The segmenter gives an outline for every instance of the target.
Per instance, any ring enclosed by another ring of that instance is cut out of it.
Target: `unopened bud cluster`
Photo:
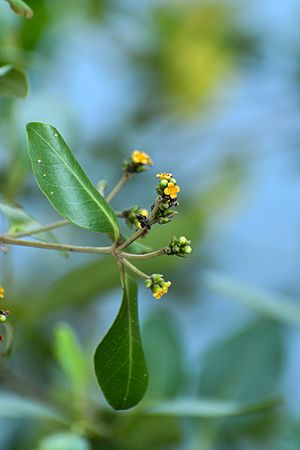
[[[171,173],[160,173],[156,175],[159,179],[159,183],[156,187],[157,194],[161,197],[162,201],[159,204],[157,216],[157,220],[159,224],[164,224],[169,223],[176,213],[173,208],[179,205],[177,198],[177,193],[180,192],[180,188],[177,184],[176,180]]]
[[[167,293],[170,286],[171,286],[171,282],[169,281],[165,281],[163,275],[161,274],[154,274],[145,281],[145,283],[146,287],[150,289],[153,293],[153,297],[158,300]]]
[[[180,257],[184,257],[184,258],[192,252],[191,241],[189,240],[184,236],[182,236],[178,238],[174,236],[172,240],[170,241],[169,246],[165,249],[165,253],[169,255],[176,255]]]
[[[134,173],[138,173],[146,171],[148,165],[153,165],[153,163],[150,157],[147,153],[136,150],[132,153],[130,160],[125,160],[123,163],[123,168],[126,173],[130,174]]]
[[[135,225],[136,229],[149,227],[148,226],[147,222],[147,218],[149,214],[147,210],[146,209],[142,209],[138,206],[133,206],[131,209],[123,211],[123,216],[128,227],[131,228]]]

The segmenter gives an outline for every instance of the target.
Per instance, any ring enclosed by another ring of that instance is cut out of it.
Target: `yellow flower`
[[[158,300],[163,296],[168,293],[168,290],[171,285],[171,282],[169,281],[164,283],[163,282],[163,287],[159,287],[159,289],[155,290],[153,293],[153,297],[157,300]]]
[[[136,164],[149,165],[153,165],[153,163],[149,155],[146,153],[136,150],[132,152],[132,161]]]
[[[175,199],[177,197],[177,193],[180,192],[180,187],[171,182],[170,182],[166,188],[164,190],[164,194],[169,196],[172,198],[170,199]]]
[[[171,179],[173,175],[170,173],[158,173],[156,176],[157,178],[162,179],[169,180]]]
[[[0,299],[3,299],[5,295],[5,291],[4,288],[0,287]]]

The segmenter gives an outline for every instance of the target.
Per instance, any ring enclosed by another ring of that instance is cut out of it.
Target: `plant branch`
[[[134,254],[123,252],[120,255],[121,257],[133,259],[144,260],[153,258],[161,256],[166,254],[165,252],[165,248],[163,248],[156,251],[151,252],[143,254]]]
[[[18,238],[35,235],[38,234],[50,231],[54,229],[62,227],[71,223],[67,220],[63,220],[61,221],[55,222],[41,227],[26,231],[8,234],[7,236],[11,238]]]
[[[128,260],[124,258],[122,260],[124,264],[125,265],[133,272],[140,277],[144,279],[146,279],[150,278],[149,275],[146,274],[140,270],[135,266],[128,261]]]
[[[19,240],[5,236],[0,236],[0,243],[4,243],[9,245],[13,245],[45,249],[61,251],[81,253],[104,254],[111,254],[113,247],[97,247],[79,246],[59,244],[30,241]]]
[[[122,244],[118,247],[119,252],[120,251],[125,248],[129,246],[129,245],[140,237],[142,236],[142,235],[145,231],[145,229],[141,228],[140,228]]]
[[[131,175],[129,173],[125,172],[117,184],[113,189],[106,197],[106,200],[109,204],[111,201],[118,193],[126,183],[129,179]]]

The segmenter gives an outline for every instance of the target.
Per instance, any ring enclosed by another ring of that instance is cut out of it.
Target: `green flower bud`
[[[159,195],[162,195],[163,194],[163,190],[159,185],[158,187],[157,185],[156,190]]]
[[[163,216],[168,216],[174,214],[174,210],[170,209],[168,209],[163,212]]]
[[[171,219],[165,218],[163,217],[159,219],[158,222],[158,223],[162,225],[162,224],[166,224],[170,222]]]
[[[177,236],[173,236],[173,237],[169,245],[171,246],[169,247],[175,247],[173,246],[177,245],[178,241],[176,237]]]
[[[166,188],[168,185],[168,180],[164,179],[161,179],[160,181],[160,185],[162,188]]]
[[[190,254],[192,251],[192,247],[190,245],[186,245],[184,248],[184,253],[186,254]]]
[[[169,208],[169,204],[167,203],[168,202],[164,203],[163,202],[159,204],[160,211],[161,210],[167,210]]]
[[[187,243],[187,238],[184,236],[180,236],[182,237],[179,237],[178,241],[180,245],[186,245]]]
[[[176,254],[180,253],[180,249],[179,246],[175,245],[177,246],[174,246],[172,250],[174,251],[172,252]]]
[[[128,168],[129,164],[130,163],[126,160],[124,160],[122,164],[122,168],[124,169],[125,172]]]
[[[0,323],[2,323],[6,322],[7,318],[7,316],[3,314],[0,314]]]
[[[146,279],[145,284],[146,288],[151,288],[151,287],[153,283],[153,282],[151,278],[147,278],[149,279]]]
[[[176,184],[177,182],[175,178],[172,178],[168,181],[171,183],[172,183]]]
[[[151,278],[153,282],[153,284],[157,284],[163,281],[163,275],[161,274],[153,274],[152,273]]]

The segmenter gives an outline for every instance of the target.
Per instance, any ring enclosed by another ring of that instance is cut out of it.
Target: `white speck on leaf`
[[[43,162],[39,159],[36,161],[39,163]]]

